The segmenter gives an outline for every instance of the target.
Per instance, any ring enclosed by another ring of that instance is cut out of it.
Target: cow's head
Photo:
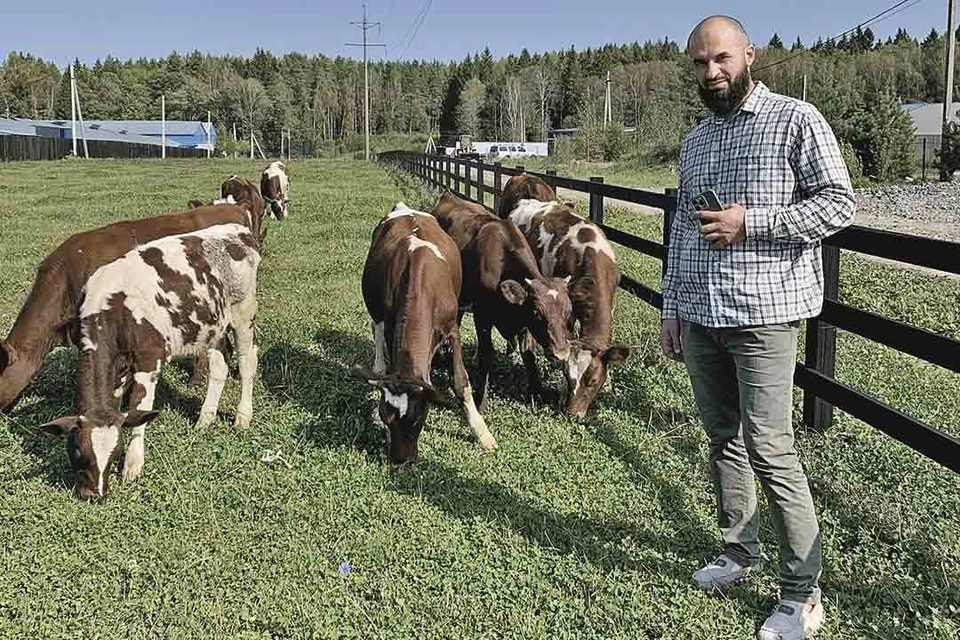
[[[617,344],[602,348],[586,343],[575,343],[565,366],[565,370],[568,386],[567,413],[577,417],[583,417],[607,380],[609,367],[622,362],[629,356],[630,349],[627,345]],[[596,280],[588,275],[576,280],[570,288],[570,297],[575,309],[582,315],[596,312],[595,305],[599,304]]]
[[[288,196],[289,178],[284,164],[278,160],[270,164],[263,172],[261,178],[261,196],[269,205],[272,216],[278,220],[284,219],[288,214],[288,207],[289,203]]]
[[[536,341],[543,347],[549,357],[564,360],[568,358],[570,350],[567,334],[567,329],[572,307],[568,292],[570,277],[562,278],[549,278],[525,279],[523,284],[513,280],[507,280],[501,283],[500,288],[501,294],[507,302],[518,307],[523,316],[522,324],[528,328]]]
[[[121,429],[144,425],[160,415],[155,411],[132,411],[125,414],[110,409],[92,412],[87,415],[63,417],[40,426],[48,433],[65,438],[68,456],[75,476],[75,493],[78,498],[89,500],[99,500],[107,495],[110,466],[121,450]]]
[[[392,374],[378,375],[366,370],[361,370],[357,373],[369,383],[380,390],[381,396],[378,408],[380,418],[387,429],[387,454],[392,464],[399,465],[415,461],[418,456],[418,440],[423,428],[431,403],[447,406],[450,402],[441,396],[430,384],[422,381],[402,378]]]

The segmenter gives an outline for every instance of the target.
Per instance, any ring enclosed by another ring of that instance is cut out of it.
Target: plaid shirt
[[[849,176],[834,134],[817,109],[810,104],[772,92],[759,81],[738,112],[728,118],[712,115],[698,125],[685,139],[680,156],[678,210],[672,222],[666,274],[663,281],[663,318],[678,318],[709,327],[752,326],[790,322],[820,314],[824,291],[820,240],[851,224],[854,216],[854,198]],[[699,233],[699,220],[691,200],[697,195],[712,187],[722,203],[737,203],[745,207],[746,240],[716,251]]]

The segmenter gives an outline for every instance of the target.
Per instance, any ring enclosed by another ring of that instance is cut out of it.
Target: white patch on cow
[[[384,222],[387,221],[402,217],[414,217],[418,215],[432,217],[430,214],[412,209],[402,202],[398,202],[392,211],[384,218]]]
[[[592,352],[586,350],[582,350],[570,355],[572,356],[567,359],[568,376],[573,385],[573,396],[577,393],[583,376],[589,368],[593,358]]]
[[[237,204],[232,194],[228,194],[226,198],[217,199],[213,201],[213,205],[230,204]]]
[[[539,201],[534,199],[522,199],[509,215],[509,219],[521,229],[525,233],[530,230],[536,217],[542,214],[550,207],[552,203]]]
[[[196,341],[187,342],[182,329],[173,325],[169,310],[156,303],[158,296],[172,303],[174,308],[180,307],[182,302],[176,294],[165,292],[157,270],[145,261],[143,256],[146,251],[155,249],[161,252],[165,267],[185,276],[192,285],[190,295],[209,308],[213,307],[209,287],[197,284],[195,271],[188,262],[183,241],[187,236],[202,240],[202,250],[217,277],[228,277],[229,286],[224,292],[226,296],[239,296],[255,282],[254,276],[260,257],[252,251],[249,260],[237,262],[226,255],[225,244],[230,243],[241,243],[240,236],[250,232],[247,228],[238,224],[213,225],[203,230],[175,236],[168,236],[143,245],[95,271],[84,288],[84,300],[80,312],[80,320],[107,310],[111,297],[118,293],[125,294],[124,306],[136,323],[148,322],[167,340],[170,356],[195,355],[205,352],[208,346],[205,341],[210,329],[214,329],[216,335],[220,337],[231,319],[226,311],[210,326],[200,322],[195,312],[189,318],[201,328]],[[90,335],[94,323],[82,323],[84,344],[95,344],[96,335]]]
[[[414,235],[410,235],[409,238],[409,251],[413,252],[421,248],[429,248],[440,260],[445,260],[437,245],[429,241],[425,241]]]
[[[554,237],[552,233],[547,232],[541,224],[539,231],[538,245],[542,250],[541,265],[541,272],[546,277],[552,277],[556,262],[555,254],[549,250],[550,244]]]
[[[546,293],[550,296],[555,299],[558,297],[559,293],[557,290],[551,289]]]
[[[264,171],[268,178],[277,177],[279,181],[281,196],[286,193],[288,186],[288,178],[283,164],[278,161],[273,161]]]
[[[391,393],[388,389],[384,389],[384,399],[387,404],[397,409],[400,417],[404,417],[408,410],[409,402],[408,394],[404,393],[397,395]]]
[[[81,346],[83,351],[96,351],[98,347],[97,343],[92,340],[85,335],[81,335]]]
[[[598,227],[591,223],[584,221],[571,227],[567,233],[566,238],[570,239],[571,245],[581,256],[587,248],[593,248],[599,253],[605,253],[613,262],[617,262],[612,248],[602,232]],[[593,231],[595,235],[595,240],[591,242],[585,243],[580,242],[577,237],[581,229],[589,229]]]
[[[104,494],[105,471],[111,455],[118,443],[120,435],[119,428],[115,426],[108,426],[104,427],[93,427],[91,434],[91,440],[94,457],[99,471],[98,488],[98,494],[101,498]]]

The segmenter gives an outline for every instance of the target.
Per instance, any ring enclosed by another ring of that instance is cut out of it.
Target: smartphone
[[[718,197],[714,190],[708,189],[695,197],[693,200],[694,208],[698,211],[708,210],[709,211],[722,211],[723,209]]]

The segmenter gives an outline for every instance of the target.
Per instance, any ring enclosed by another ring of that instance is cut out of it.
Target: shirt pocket
[[[751,152],[734,157],[734,188],[736,200],[746,208],[775,206],[788,203],[793,187],[792,175],[786,162],[775,156]]]

